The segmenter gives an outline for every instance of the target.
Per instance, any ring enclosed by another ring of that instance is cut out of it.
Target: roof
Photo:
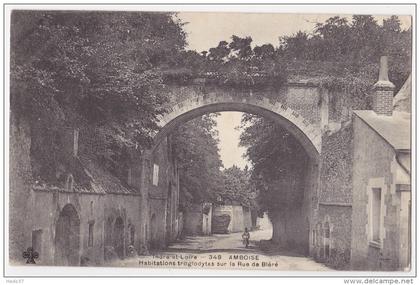
[[[397,94],[394,97],[393,102],[394,110],[397,111],[403,111],[412,113],[411,112],[411,94],[412,80],[411,73],[408,78]]]
[[[353,112],[369,126],[374,130],[397,151],[411,151],[411,114],[406,112],[402,112],[394,111],[392,116],[378,115],[374,111],[370,110],[358,110]]]
[[[98,163],[91,159],[86,156],[81,156],[80,159],[82,165],[83,165],[85,173],[92,179],[90,185],[91,187],[90,191],[86,189],[82,192],[106,193],[127,194],[134,194],[137,192],[136,189],[125,187],[118,178],[111,174]]]
[[[125,186],[121,182],[117,177],[113,175],[99,163],[87,155],[80,155],[77,161],[77,171],[71,175],[75,175],[73,189],[69,189],[64,186],[58,186],[43,184],[36,182],[32,189],[40,191],[53,191],[73,193],[73,192],[89,194],[104,194],[108,193],[113,194],[123,194],[138,195],[140,194],[137,189]]]

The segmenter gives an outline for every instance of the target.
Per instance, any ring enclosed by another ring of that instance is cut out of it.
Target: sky
[[[198,52],[217,46],[220,41],[224,40],[229,42],[232,35],[243,37],[250,36],[253,40],[252,45],[260,45],[270,43],[274,46],[278,46],[280,36],[288,36],[292,35],[300,30],[310,33],[318,22],[325,22],[325,20],[336,15],[330,14],[280,14],[258,13],[230,13],[188,12],[180,12],[177,17],[185,24],[184,29],[187,34],[188,49],[195,50]],[[249,163],[243,156],[246,150],[238,145],[241,131],[234,128],[240,125],[242,112],[222,112],[217,119],[217,127],[220,141],[219,146],[221,158],[225,168],[235,165],[242,168]],[[399,16],[403,29],[407,28],[411,25],[411,21],[409,17]],[[380,24],[384,18],[388,18],[388,16],[374,16]],[[346,16],[350,21],[352,16]]]
[[[184,12],[180,12],[177,17],[185,24],[184,29],[187,34],[187,38],[188,48],[200,52],[216,46],[221,40],[229,41],[232,35],[241,36],[239,37],[251,36],[254,45],[259,45],[269,43],[278,46],[280,36],[292,35],[300,30],[308,32],[312,32],[317,22],[324,22],[335,14],[307,14],[253,13],[236,13]],[[399,17],[403,28],[408,28],[411,24],[410,17],[404,16]],[[381,24],[383,19],[390,17],[388,16],[375,16],[376,21]],[[351,15],[339,15],[348,18],[351,22]]]
[[[220,144],[219,142],[220,155],[225,169],[235,165],[243,169],[246,165],[250,166],[249,162],[242,157],[246,150],[247,149],[238,145],[239,143],[241,131],[236,129],[237,126],[240,126],[241,118],[243,113],[239,112],[220,112],[221,115],[216,118],[217,125],[217,129],[219,133]]]

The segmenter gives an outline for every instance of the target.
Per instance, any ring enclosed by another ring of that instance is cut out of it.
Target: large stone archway
[[[297,187],[289,187],[293,193],[288,193],[280,199],[287,200],[285,204],[291,205],[286,212],[279,208],[272,216],[276,218],[273,223],[273,241],[286,245],[290,244],[307,252],[309,245],[309,233],[313,223],[314,207],[318,190],[319,165],[322,137],[322,128],[328,124],[328,102],[327,97],[318,86],[299,85],[287,86],[281,90],[255,91],[236,90],[216,87],[198,86],[175,87],[171,89],[172,95],[172,102],[166,107],[167,113],[158,117],[159,131],[155,133],[152,148],[143,152],[142,173],[146,173],[149,178],[152,172],[151,165],[157,157],[161,144],[169,134],[179,126],[195,118],[208,113],[228,111],[236,111],[258,115],[272,120],[293,135],[301,145],[306,158],[302,166],[304,174],[299,178],[301,183],[297,192],[293,189]],[[146,193],[150,187],[150,179],[145,179],[142,183]],[[152,230],[151,236],[153,240],[153,217],[151,217]],[[276,187],[288,187],[281,182]],[[145,207],[150,202],[146,201]]]
[[[302,115],[302,111],[298,111],[290,107],[284,102],[274,101],[262,96],[249,96],[243,97],[232,95],[228,93],[221,93],[217,94],[205,95],[192,96],[168,108],[169,111],[165,114],[158,117],[160,129],[156,134],[154,138],[154,147],[173,130],[178,126],[196,117],[209,113],[227,111],[237,111],[254,114],[269,118],[279,124],[296,137],[311,158],[317,158],[321,149],[321,128],[319,122],[313,122]],[[316,104],[313,108],[320,108]]]

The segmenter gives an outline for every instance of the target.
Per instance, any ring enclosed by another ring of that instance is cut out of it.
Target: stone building
[[[69,129],[63,130],[66,143],[62,145],[64,151],[69,157],[71,167],[64,171],[56,170],[64,179],[56,185],[47,185],[39,182],[32,176],[30,126],[21,121],[18,124],[12,115],[10,143],[10,183],[9,256],[12,264],[24,263],[22,252],[31,247],[40,254],[36,264],[47,265],[98,265],[111,260],[145,252],[150,248],[164,246],[178,237],[178,174],[175,162],[171,153],[170,138],[163,140],[153,153],[146,158],[134,152],[130,164],[126,166],[127,180],[123,181],[113,175],[97,162],[84,152],[85,145],[79,145],[79,136],[88,135],[89,131]],[[141,177],[149,176],[152,186],[139,182],[147,180]]]
[[[411,76],[394,98],[394,86],[388,79],[386,57],[381,57],[379,81],[373,86],[373,110],[355,110],[350,120],[345,120],[337,126],[323,133],[322,148],[319,167],[320,171],[319,187],[310,236],[310,254],[317,260],[339,269],[374,270],[403,270],[409,266],[410,252],[410,218],[411,214],[410,203],[410,160],[411,156],[410,143],[410,128]]]
[[[386,58],[382,58],[381,68],[379,80],[374,87],[374,100],[373,111],[354,111],[353,122],[354,139],[353,188],[352,235],[352,245],[351,264],[353,269],[366,270],[406,270],[410,268],[411,232],[411,161],[410,104],[398,104],[411,101],[411,80],[409,79],[394,100],[393,96],[394,86],[388,79]]]

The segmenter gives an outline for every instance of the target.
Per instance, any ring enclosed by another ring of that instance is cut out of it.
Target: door
[[[65,266],[78,266],[80,263],[79,255],[80,243],[80,221],[76,210],[72,204],[67,204],[62,210],[59,215],[56,225],[55,232],[55,264]]]

